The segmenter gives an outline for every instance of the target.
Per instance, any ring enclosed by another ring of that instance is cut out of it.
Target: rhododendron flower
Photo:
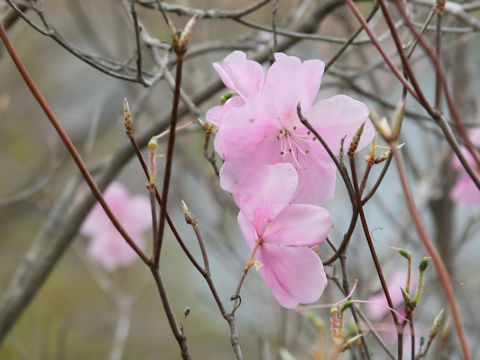
[[[451,199],[459,204],[467,207],[471,207],[480,203],[480,191],[470,177],[465,171],[457,156],[455,156],[452,161],[452,167],[456,170],[461,171],[464,173],[453,187],[450,194]],[[467,161],[476,171],[480,175],[480,168],[476,163],[474,159],[466,147],[462,146],[461,150]],[[476,146],[480,146],[480,126],[471,131],[470,135],[472,143]]]
[[[126,266],[132,263],[137,257],[136,253],[134,252],[115,228],[99,203],[97,203],[88,215],[79,232],[91,238],[87,247],[87,253],[91,260],[104,267],[107,271],[112,271],[118,266]],[[147,197],[142,195],[130,196],[127,189],[120,183],[115,182],[108,187],[103,195],[107,203],[118,220],[129,234],[131,238],[140,248],[144,248],[144,244],[142,232],[151,226],[151,214],[150,203]]]
[[[319,256],[310,248],[324,241],[332,225],[328,211],[318,206],[302,204],[290,204],[298,184],[298,176],[293,165],[286,163],[273,165],[266,165],[261,171],[258,182],[251,181],[241,194],[234,195],[241,210],[238,216],[238,222],[249,247],[253,250],[258,245],[255,255],[257,261],[260,265],[259,273],[279,303],[285,308],[294,308],[300,303],[310,303],[316,301],[324,291],[327,281],[322,262]]]
[[[275,56],[276,62],[270,67],[260,90],[256,90],[261,77],[257,71],[248,70],[254,66],[245,66],[244,61],[230,62],[224,73],[220,75],[226,86],[238,92],[244,105],[229,106],[223,111],[218,132],[215,141],[215,149],[225,161],[220,173],[221,187],[234,194],[239,193],[256,175],[264,165],[285,162],[293,164],[299,175],[299,184],[293,201],[297,203],[317,204],[333,196],[335,183],[336,170],[334,164],[321,144],[300,121],[297,114],[297,106],[300,102],[304,115],[324,139],[335,154],[339,152],[342,138],[346,137],[345,143],[347,148],[356,130],[366,121],[364,133],[357,149],[361,148],[373,139],[374,129],[368,119],[368,108],[362,103],[343,95],[339,95],[313,104],[319,89],[325,64],[318,60],[309,60],[302,62],[297,58],[277,52]],[[245,88],[239,87],[245,82]]]

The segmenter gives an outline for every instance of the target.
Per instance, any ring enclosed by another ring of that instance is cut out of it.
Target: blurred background
[[[87,238],[78,234],[70,220],[89,190],[64,147],[18,73],[4,47],[0,45],[0,295],[0,319],[4,319],[12,279],[17,272],[31,276],[27,264],[45,251],[50,251],[70,225],[76,235],[65,237],[63,254],[37,292],[26,297],[31,300],[0,346],[0,359],[179,359],[179,350],[168,324],[151,274],[140,261],[109,273],[86,257]],[[165,129],[172,103],[172,88],[167,78],[174,75],[174,56],[169,50],[169,30],[157,8],[162,2],[176,28],[181,29],[195,9],[243,10],[254,3],[249,1],[137,1],[138,18],[142,26],[143,76],[154,84],[147,87],[136,81],[136,43],[130,5],[119,0],[75,0],[13,1],[35,25],[42,26],[42,15],[54,30],[53,36],[45,36],[26,23],[6,1],[0,1],[0,15],[17,52],[92,172],[105,185],[114,178],[126,185],[131,193],[148,195],[138,159],[124,153],[131,151],[123,126],[123,98],[129,100],[140,145]],[[194,105],[179,120],[179,124],[205,119],[205,111],[217,104],[226,89],[218,85],[218,77],[212,66],[236,48],[246,51],[250,58],[262,58],[267,67],[275,44],[289,55],[329,62],[359,25],[344,2],[307,0],[289,1],[271,1],[239,18],[201,15],[197,22],[183,70],[182,89]],[[479,252],[479,205],[466,208],[453,203],[448,194],[460,175],[451,169],[452,153],[441,132],[421,107],[409,96],[402,137],[404,155],[415,200],[430,235],[447,266],[461,310],[473,355],[479,352],[474,340],[480,338],[480,316],[474,307],[480,288],[476,272]],[[184,221],[180,200],[184,200],[199,223],[209,255],[215,285],[227,308],[249,253],[236,222],[237,210],[229,194],[220,189],[217,175],[204,155],[205,131],[196,123],[178,133],[168,210],[190,251],[200,260],[200,253],[193,231]],[[314,310],[325,328],[317,327],[300,312],[280,308],[255,270],[250,272],[242,290],[242,304],[236,314],[241,345],[246,359],[289,359],[283,349],[296,359],[327,359],[322,352],[333,346],[330,334],[329,308]],[[167,227],[162,255],[161,270],[174,312],[184,326],[193,359],[233,359],[228,325],[220,314],[202,276],[193,268]],[[363,31],[325,73],[319,98],[343,93],[365,102],[379,114],[390,118],[403,90]],[[394,248],[404,248],[412,253],[414,276],[418,277],[417,265],[427,253],[416,234],[405,205],[394,164],[365,209],[380,260],[389,283],[398,272],[406,273],[406,262]],[[459,2],[467,17],[454,16],[449,10],[443,14],[442,57],[455,100],[469,129],[480,124],[478,116],[479,70],[478,8],[468,2]],[[443,307],[447,313],[439,335],[428,355],[433,359],[461,359],[457,338],[433,263],[427,270],[425,291],[414,315],[416,328],[426,344],[432,321]],[[380,291],[380,285],[361,228],[358,224],[348,249],[347,268],[350,281],[359,280],[353,298],[366,300]],[[351,206],[344,186],[339,178],[336,196],[325,204],[335,222],[329,239],[338,247],[350,222]],[[433,99],[435,74],[421,49],[413,50],[411,61],[427,98]],[[401,63],[380,11],[369,22],[396,65]],[[430,0],[407,1],[409,14],[419,28],[425,23],[434,4]],[[332,280],[318,303],[331,304],[345,297]],[[271,31],[273,14],[276,28],[313,34],[311,38],[276,35],[276,41]],[[369,331],[367,339],[374,358],[389,358]],[[406,47],[412,46],[413,36],[397,18],[398,31]],[[161,180],[166,144],[164,136],[158,151],[158,176]],[[374,165],[366,189],[371,188],[384,166]],[[374,1],[361,1],[358,5],[366,17],[374,7]],[[339,262],[325,268],[329,275],[341,275]],[[357,156],[359,171],[364,172],[367,150]],[[323,260],[334,254],[326,244],[319,247]],[[340,358],[361,358],[357,349],[343,353]],[[395,354],[397,345],[382,333],[388,348]],[[435,19],[425,31],[427,38],[433,40]],[[118,173],[104,176],[113,163]],[[148,231],[143,234],[150,247],[152,233]],[[332,8],[323,14],[317,10],[331,4]],[[349,314],[344,324],[354,324]],[[182,315],[187,307],[191,310],[186,318]],[[92,61],[100,71],[84,61]]]

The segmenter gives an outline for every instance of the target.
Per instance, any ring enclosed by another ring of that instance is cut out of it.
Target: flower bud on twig
[[[358,129],[355,134],[349,147],[347,154],[351,158],[354,154],[357,148],[362,134],[364,129],[365,123],[362,123],[362,124]]]
[[[404,249],[401,248],[397,251],[399,251],[399,254],[408,260],[412,259],[411,258],[411,253],[408,251]]]
[[[124,123],[125,131],[129,137],[133,137],[134,132],[133,128],[133,124],[132,117],[128,102],[126,98],[124,98]]]
[[[389,141],[392,137],[392,131],[386,119],[384,118],[380,119],[374,110],[371,110],[369,114],[370,119],[372,122],[375,128],[386,141]]]
[[[397,107],[393,115],[391,125],[392,135],[394,139],[397,139],[399,136],[404,116],[406,102],[403,100]]]
[[[187,224],[191,224],[192,223],[192,219],[190,215],[189,210],[185,202],[182,199],[182,206],[185,220]]]
[[[233,97],[235,94],[235,92],[234,91],[230,91],[221,96],[220,101],[220,105],[224,105],[226,101]]]
[[[180,36],[176,42],[174,38],[173,44],[173,48],[176,54],[178,55],[182,55],[186,52],[188,44],[190,38],[197,19],[198,19],[198,15],[194,15],[187,23]]]
[[[419,279],[417,293],[413,301],[413,304],[417,304],[420,299],[423,290],[424,280],[425,271],[428,265],[428,258],[424,257],[420,263],[419,266],[419,272],[420,270]]]
[[[156,172],[155,166],[155,162],[156,150],[158,146],[158,141],[156,137],[154,137],[156,136],[152,137],[148,143],[148,146],[150,150],[150,169],[149,180],[151,184],[155,183],[155,170]]]

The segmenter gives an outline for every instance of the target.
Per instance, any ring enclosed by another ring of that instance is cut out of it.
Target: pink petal
[[[241,192],[234,194],[234,198],[238,206],[248,220],[254,224],[258,234],[263,234],[264,230],[268,223],[274,220],[277,215],[284,209],[294,196],[298,182],[298,176],[293,166],[288,163],[280,163],[273,165],[264,165],[258,174],[244,185]]]
[[[119,234],[111,232],[110,236],[105,234],[101,234],[92,238],[88,244],[87,249],[87,254],[93,261],[98,263],[103,266],[106,270],[110,271],[114,270],[117,266],[125,266],[129,265],[138,258],[136,254]],[[143,239],[135,234],[130,234],[135,243],[142,249],[144,248],[144,244]]]
[[[224,121],[219,129],[215,139],[215,149],[224,160],[228,160],[229,155],[243,157],[249,152],[254,151],[261,145],[265,138],[269,137],[271,141],[276,140],[275,137],[280,129],[279,123],[272,121],[272,109],[274,107],[269,99],[257,94],[250,97],[247,103],[240,107],[233,108],[225,114]]]
[[[318,94],[324,70],[325,65],[322,61],[318,60],[308,60],[303,62],[302,70],[302,74],[304,79],[304,84],[302,88],[302,93],[300,99],[302,109],[306,110],[310,108],[315,100]]]
[[[206,116],[206,120],[211,123],[219,127],[222,125],[224,117],[229,110],[235,107],[239,107],[244,105],[244,100],[239,96],[235,96],[228,100],[224,105],[216,106],[207,111]]]
[[[324,63],[318,60],[310,60],[303,63],[296,57],[292,56],[288,56],[282,53],[278,53],[274,55],[276,60],[272,65],[267,74],[263,91],[270,97],[275,99],[285,120],[291,117],[296,118],[296,108],[299,102],[304,110],[309,108],[317,95],[320,85],[324,69]]]
[[[470,130],[470,138],[472,142],[476,147],[480,147],[480,127],[476,127]]]
[[[365,127],[357,150],[361,149],[366,145],[371,142],[375,134],[374,128],[368,118],[369,111],[366,105],[345,95],[337,95],[325,100],[318,101],[307,111],[304,114],[312,125],[319,133],[335,154],[339,153],[342,138],[346,137],[344,144],[344,151],[346,152],[356,131],[365,121]]]
[[[293,204],[288,206],[281,212],[268,224],[263,236],[265,243],[272,244],[290,246],[314,246],[324,242],[332,226],[332,222],[329,213],[324,209],[318,206],[298,204]]]
[[[253,93],[258,91],[262,88],[264,80],[264,73],[261,65],[254,61],[246,59],[246,54],[241,51],[234,51],[222,61],[218,63],[214,63],[213,66],[224,83],[226,87],[238,93],[244,100]]]
[[[237,221],[241,230],[243,236],[247,243],[251,250],[252,249],[253,249],[258,240],[258,236],[256,232],[256,230],[252,222],[250,222],[242,211],[240,211],[237,217]]]
[[[123,217],[124,203],[128,201],[128,191],[120,182],[112,182],[103,193],[104,198],[114,214],[117,216]],[[105,228],[110,229],[109,223],[110,221],[99,203],[96,204],[86,218],[80,230],[81,233],[87,235],[93,235]]]
[[[313,250],[303,247],[288,247],[264,244],[259,247],[255,258],[263,264],[259,272],[265,282],[272,292],[278,302],[285,308],[294,308],[300,303],[309,303],[317,301],[324,291],[327,281],[321,260]]]
[[[465,175],[458,180],[451,191],[450,196],[453,201],[463,206],[468,207],[472,207],[480,203],[480,190],[476,186],[472,179],[467,175]]]
[[[121,221],[122,225],[131,232],[142,232],[150,228],[152,225],[151,209],[150,200],[146,196],[142,195],[137,195],[129,199],[128,207],[125,211],[125,218],[122,218]]]
[[[317,140],[310,148],[310,152],[302,158],[303,168],[298,169],[299,182],[295,196],[291,202],[317,205],[333,197],[335,189],[336,173],[336,168],[334,163],[328,155],[320,143]]]

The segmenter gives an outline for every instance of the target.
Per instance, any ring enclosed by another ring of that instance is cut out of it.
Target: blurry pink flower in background
[[[259,241],[261,241],[254,258],[260,263],[259,273],[279,303],[285,308],[294,308],[300,303],[310,303],[316,301],[321,296],[327,283],[326,277],[321,259],[311,248],[323,242],[332,226],[329,214],[326,210],[318,206],[298,204],[289,204],[295,193],[298,182],[298,176],[293,166],[287,163],[268,165],[262,169],[259,178],[260,182],[251,181],[241,195],[236,195],[236,201],[241,210],[238,216],[238,222],[249,247],[253,250]]]
[[[80,232],[84,235],[90,238],[87,248],[87,253],[90,259],[104,267],[107,271],[112,271],[118,266],[128,266],[138,257],[114,227],[98,202],[91,211],[81,227]],[[144,241],[141,233],[151,226],[151,214],[150,203],[147,197],[142,195],[130,196],[125,186],[118,182],[113,182],[106,190],[103,195],[110,208],[132,239],[140,248],[144,249]]]
[[[452,166],[455,170],[463,172],[463,174],[451,190],[450,196],[452,200],[463,206],[470,207],[480,203],[480,191],[470,177],[465,171],[457,156],[455,156],[452,161]],[[469,151],[462,145],[461,150],[467,161],[476,171],[480,175],[480,169]],[[473,144],[478,147],[480,146],[480,127],[477,127],[470,132],[470,136]]]
[[[339,95],[313,104],[319,89],[325,64],[318,60],[309,60],[302,62],[298,58],[280,53],[275,54],[276,61],[270,68],[260,89],[256,91],[262,78],[258,69],[261,64],[246,66],[244,53],[236,52],[227,57],[226,60],[234,54],[240,58],[241,53],[241,61],[229,63],[228,69],[223,69],[224,73],[218,72],[227,87],[236,89],[242,99],[243,105],[233,106],[224,109],[218,132],[215,139],[215,149],[225,161],[220,173],[221,187],[234,194],[241,193],[264,165],[285,162],[293,164],[298,173],[299,183],[293,202],[300,203],[318,204],[332,197],[334,193],[336,170],[334,164],[321,144],[301,123],[297,115],[297,104],[301,104],[304,115],[325,140],[334,153],[338,153],[342,138],[346,136],[345,144],[349,145],[354,134],[363,122],[366,122],[364,133],[360,142],[359,150],[373,139],[374,129],[368,119],[368,108],[362,103],[343,95]],[[243,88],[237,84],[243,81],[247,82]],[[236,77],[224,75],[234,73]]]

